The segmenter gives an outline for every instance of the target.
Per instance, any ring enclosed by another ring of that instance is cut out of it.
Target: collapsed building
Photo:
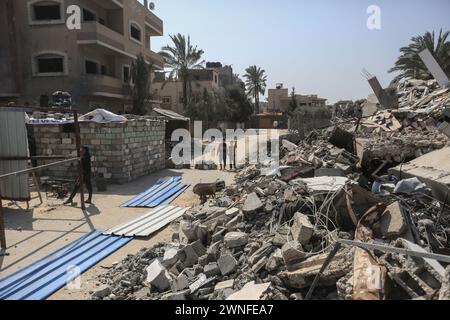
[[[264,164],[244,166],[239,172],[233,185],[228,186],[205,204],[189,209],[178,224],[171,243],[163,243],[143,250],[110,267],[109,271],[98,279],[102,284],[92,295],[92,299],[118,300],[127,299],[208,300],[219,299],[292,300],[315,299],[368,300],[404,299],[425,300],[449,299],[450,199],[449,139],[442,129],[448,120],[446,114],[450,98],[449,89],[442,89],[434,82],[412,80],[399,84],[399,108],[395,110],[382,110],[365,117],[351,111],[340,113],[331,127],[312,131],[305,138],[294,135],[283,137],[280,145],[281,165],[277,170],[265,170]]]

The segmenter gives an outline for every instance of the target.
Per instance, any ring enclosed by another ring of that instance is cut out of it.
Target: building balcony
[[[78,32],[77,37],[78,44],[102,44],[110,47],[119,51],[125,52],[124,37],[123,35],[97,22],[93,21],[94,22],[87,22],[83,23],[81,31]]]
[[[156,16],[151,11],[147,10],[146,13],[145,21],[146,29],[148,29],[151,36],[163,36],[163,32],[164,30],[163,25],[163,21]]]
[[[97,5],[102,8],[109,9],[114,9],[123,8],[123,0],[90,0]]]
[[[155,68],[161,70],[165,69],[164,68],[164,60],[162,56],[156,53],[151,50],[147,49],[145,49],[143,53],[147,60],[148,61],[152,62]]]
[[[132,59],[136,59],[136,56],[141,52],[148,63],[152,63],[156,69],[163,69],[164,65],[164,61],[162,57],[148,48],[144,47],[133,46],[132,50],[126,48],[125,41],[129,41],[127,37],[97,22],[87,22],[83,24],[82,28],[77,35],[77,41],[79,45],[95,45],[100,46],[109,53],[117,55],[126,56]]]
[[[121,79],[109,76],[101,75],[95,75],[85,74],[80,79],[80,94],[83,96],[97,96],[114,98],[123,99],[128,99],[129,97],[127,87],[128,86],[124,85]]]

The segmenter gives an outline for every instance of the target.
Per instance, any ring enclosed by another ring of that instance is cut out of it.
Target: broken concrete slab
[[[297,145],[285,139],[282,142],[282,146],[288,150],[289,151],[293,151],[297,149],[298,147]]]
[[[215,262],[211,262],[213,263],[210,263],[205,266],[203,271],[207,277],[210,277],[215,276],[221,273],[221,269],[220,271],[218,264]]]
[[[160,291],[163,291],[169,288],[172,280],[170,275],[166,268],[156,259],[147,267],[146,271],[147,273],[147,282]]]
[[[382,216],[380,220],[380,227],[382,235],[387,238],[400,236],[406,229],[406,223],[403,211],[401,206],[399,202],[397,201],[388,206]]]
[[[353,153],[354,151],[354,135],[351,133],[340,128],[336,126],[333,131],[331,137],[330,136],[329,142],[335,146],[342,149],[346,149],[348,152]]]
[[[302,289],[310,286],[315,277],[319,272],[329,253],[325,253],[319,255],[313,256],[298,265],[295,271],[291,271],[283,272],[280,276],[287,285],[293,288]],[[341,249],[336,255],[319,280],[318,286],[327,286],[335,284],[337,280],[351,271],[353,264],[353,258],[349,249]]]
[[[294,239],[295,240],[296,240],[303,246],[309,243],[314,233],[314,225],[312,225],[309,219],[309,217],[301,213],[297,212],[294,216],[293,218],[294,222],[291,228],[292,235]]]
[[[179,250],[177,254],[179,259],[183,264],[183,265],[187,267],[191,267],[197,263],[199,258],[198,254],[197,253],[191,245],[188,245],[183,248]]]
[[[225,254],[221,256],[220,257],[217,262],[219,266],[220,271],[223,276],[226,276],[236,271],[237,267],[237,262],[233,255],[229,254]]]
[[[306,254],[303,252],[303,248],[301,244],[297,241],[289,241],[291,242],[286,242],[281,249],[281,253],[284,261],[287,266],[292,265],[294,265],[302,261],[306,258]]]
[[[450,194],[450,160],[450,147],[447,147],[427,154],[400,166],[390,169],[389,172],[403,178],[409,178],[416,177],[427,185],[432,191],[434,197],[443,202],[445,201],[448,194]]]
[[[241,300],[248,300],[252,301],[260,300],[261,296],[267,291],[270,286],[270,283],[257,284],[256,285],[254,281],[247,283],[241,290],[230,295],[226,300],[232,300],[230,301]]]
[[[184,274],[180,274],[179,276],[171,281],[171,287],[172,291],[177,292],[182,291],[188,288],[189,286],[189,281],[188,277]]]
[[[170,269],[178,260],[178,250],[175,248],[168,248],[165,252],[163,258],[161,262],[164,267]]]
[[[243,232],[227,232],[229,233],[225,234],[224,241],[226,247],[232,249],[232,248],[236,248],[244,246],[248,243],[248,234],[247,234]]]
[[[302,182],[305,183],[307,187],[313,194],[320,193],[330,193],[338,191],[350,180],[346,177],[316,177],[314,178],[298,179]]]
[[[252,193],[248,195],[246,200],[242,209],[243,212],[247,214],[256,212],[264,207],[262,206],[264,205],[256,194],[257,193]]]
[[[235,280],[234,279],[230,279],[230,280],[223,281],[216,284],[214,288],[215,291],[227,289],[232,289],[234,285]]]
[[[161,297],[162,300],[175,301],[182,301],[186,300],[186,296],[189,292],[187,289],[186,291],[171,293],[169,293]]]
[[[334,176],[344,177],[345,176],[343,171],[341,169],[335,168],[320,168],[315,170],[315,177]]]

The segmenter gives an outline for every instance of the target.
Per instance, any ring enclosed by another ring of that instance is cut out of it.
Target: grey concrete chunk
[[[309,243],[314,233],[314,227],[307,216],[301,213],[297,212],[294,216],[294,222],[292,228],[291,226],[291,231],[293,236],[295,240],[297,240],[300,244],[305,245]]]
[[[252,213],[262,209],[263,205],[263,204],[259,198],[256,194],[257,193],[252,193],[248,195],[243,207],[243,209],[242,209],[244,213]]]
[[[111,289],[109,286],[105,285],[98,287],[93,294],[93,296],[98,298],[102,299],[110,295],[111,293]]]
[[[163,291],[169,288],[170,286],[171,277],[167,270],[164,267],[159,261],[155,259],[146,270],[147,274],[147,282],[156,288],[161,291]]]
[[[165,251],[161,264],[162,263],[163,266],[167,268],[171,268],[178,260],[178,254],[177,256],[178,250],[174,248],[170,248]]]
[[[220,257],[217,262],[222,275],[225,276],[230,274],[236,271],[237,267],[237,262],[235,258],[230,254],[225,254]]]
[[[234,280],[232,279],[230,280],[224,281],[217,283],[214,289],[215,291],[220,290],[228,289],[232,289],[234,285]]]
[[[380,228],[382,233],[385,237],[389,237],[400,236],[406,228],[406,222],[399,202],[395,202],[387,207],[381,218],[380,224]]]
[[[221,272],[217,263],[215,262],[207,264],[204,268],[204,271],[203,271],[207,277],[210,277],[215,276],[220,274]]]
[[[224,239],[225,245],[229,248],[234,248],[241,247],[247,244],[248,242],[248,236],[246,233],[240,232],[230,232],[225,235]]]

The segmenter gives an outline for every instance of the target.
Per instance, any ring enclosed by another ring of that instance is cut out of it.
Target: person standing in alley
[[[227,158],[227,144],[225,138],[223,138],[223,140],[219,145],[217,150],[217,154],[219,157],[220,170],[226,170]]]
[[[86,186],[89,193],[89,196],[86,203],[91,204],[92,202],[92,196],[93,192],[91,180],[91,157],[89,148],[87,146],[83,146],[80,153],[81,159],[81,163],[83,171],[83,181]],[[80,180],[78,179],[70,196],[64,204],[72,204],[75,196],[78,192],[81,186]]]

